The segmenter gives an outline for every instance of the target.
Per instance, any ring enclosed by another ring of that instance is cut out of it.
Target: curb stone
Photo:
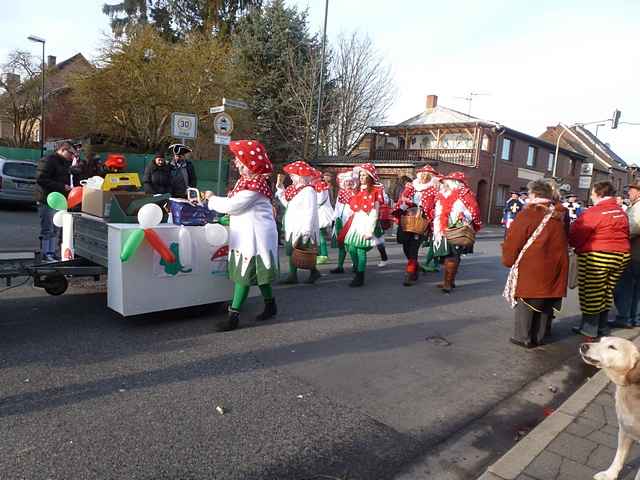
[[[544,420],[510,450],[487,469],[487,471],[476,480],[515,480],[540,453],[567,427],[572,423],[575,419],[610,383],[608,378],[603,371],[599,371],[572,395],[551,415]],[[639,332],[632,330],[624,330],[616,332],[616,336],[630,340],[638,337]]]

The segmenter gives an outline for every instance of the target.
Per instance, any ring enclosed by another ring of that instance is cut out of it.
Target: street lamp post
[[[329,0],[326,0],[325,5],[324,28],[323,27],[322,47],[321,60],[320,73],[319,86],[318,101],[316,123],[315,155],[313,159],[317,160],[319,152],[319,140],[320,122],[323,90],[324,70],[325,57],[326,37],[326,33],[328,13]]]
[[[45,73],[46,69],[45,58],[45,45],[46,41],[42,38],[34,35],[29,35],[28,40],[38,43],[42,43],[42,69],[41,73],[42,81],[41,104],[40,134],[40,143],[41,157],[45,156],[44,155],[44,147],[45,125]]]

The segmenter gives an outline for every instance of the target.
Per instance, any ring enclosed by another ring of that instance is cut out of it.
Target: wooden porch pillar
[[[376,133],[372,133],[371,138],[369,150],[369,161],[371,161],[375,160],[375,155],[377,139],[377,135]]]

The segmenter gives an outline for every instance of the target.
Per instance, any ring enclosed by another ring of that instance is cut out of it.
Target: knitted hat
[[[266,151],[263,145],[259,142],[255,140],[240,140],[238,141],[232,141],[229,145],[229,149],[238,160],[250,170],[253,174],[265,174],[267,175],[273,173],[273,168]]]
[[[288,164],[283,167],[283,169],[287,174],[297,175],[301,177],[316,177],[318,171],[314,168],[310,166],[307,162],[300,160]]]
[[[373,179],[374,183],[378,183],[379,179],[375,166],[371,163],[365,163],[358,166],[354,167],[354,172],[359,175],[362,170]]]

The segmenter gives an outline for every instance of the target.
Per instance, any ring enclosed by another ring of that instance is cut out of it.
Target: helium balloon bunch
[[[176,257],[163,241],[153,228],[161,223],[163,215],[162,209],[157,204],[145,204],[139,211],[137,216],[139,224],[142,228],[133,230],[125,241],[121,251],[120,257],[122,262],[127,262],[136,252],[145,238],[150,245],[162,258],[168,264],[172,264],[176,262]]]

